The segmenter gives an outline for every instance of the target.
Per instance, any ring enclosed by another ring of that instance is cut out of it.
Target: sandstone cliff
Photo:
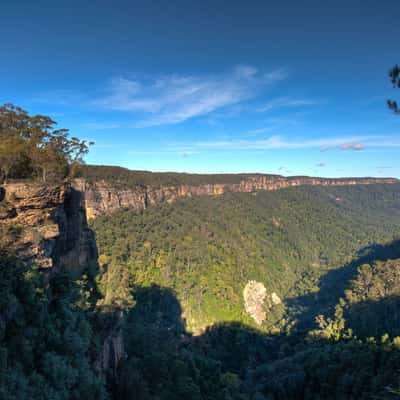
[[[80,275],[85,267],[97,264],[98,254],[94,235],[87,225],[86,214],[83,207],[82,194],[67,183],[60,185],[51,186],[34,183],[12,183],[0,186],[0,236],[6,246],[15,253],[18,258],[29,265],[37,265],[43,272],[52,276],[63,268]],[[98,372],[112,382],[115,378],[118,365],[120,361],[125,355],[122,337],[122,324],[123,316],[120,312],[113,317],[116,322],[112,325],[104,328],[101,336],[103,344],[95,360],[95,367]]]
[[[68,184],[50,186],[33,183],[13,183],[0,186],[0,227],[8,241],[8,247],[13,250],[20,259],[30,264],[34,263],[41,268],[56,271],[65,266],[69,269],[79,271],[88,264],[97,262],[97,249],[93,233],[87,226],[85,210],[82,206],[82,195]]]
[[[266,175],[250,175],[236,183],[209,183],[194,185],[154,186],[142,184],[121,188],[121,185],[114,185],[111,181],[100,180],[90,183],[84,179],[76,179],[73,183],[73,187],[83,194],[84,205],[88,219],[123,208],[130,208],[141,210],[161,202],[171,202],[180,196],[221,195],[228,192],[253,192],[261,190],[272,191],[295,186],[311,185],[332,186],[361,185],[380,183],[392,184],[400,182],[396,179],[390,178],[354,178],[332,179],[305,177],[289,177]]]

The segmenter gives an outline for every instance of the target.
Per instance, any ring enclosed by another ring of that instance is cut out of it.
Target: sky
[[[71,135],[96,142],[86,160],[90,164],[116,165],[139,170],[218,173],[255,172],[287,175],[350,176],[400,176],[400,117],[387,110],[386,98],[400,99],[400,90],[392,88],[388,78],[389,68],[400,61],[400,1],[341,0],[219,1],[101,1],[14,1],[2,1],[0,16],[0,103],[12,102],[33,114],[48,114],[63,128],[69,128]]]

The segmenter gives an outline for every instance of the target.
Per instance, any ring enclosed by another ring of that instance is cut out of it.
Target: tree
[[[0,109],[0,177],[3,182],[10,176],[18,178],[29,176],[33,177],[40,176],[45,183],[48,179],[57,180],[64,178],[78,164],[82,164],[84,156],[88,153],[89,147],[93,143],[73,137],[69,139],[69,131],[65,129],[55,129],[56,123],[50,117],[41,115],[30,116],[27,111],[12,104],[4,104]]]
[[[0,138],[0,173],[1,171],[0,179],[6,183],[8,179],[11,172],[17,168],[24,158],[24,143],[17,137],[10,135],[9,136],[1,135]]]
[[[396,64],[389,72],[389,74],[390,80],[394,88],[400,88],[400,67]],[[400,113],[400,108],[399,106],[395,100],[387,100],[388,107],[396,113]]]

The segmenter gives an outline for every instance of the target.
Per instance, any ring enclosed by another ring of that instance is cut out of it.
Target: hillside
[[[329,271],[348,265],[361,254],[369,252],[371,246],[391,241],[399,235],[400,217],[400,184],[339,187],[309,187],[289,188],[274,192],[263,191],[251,194],[243,193],[229,193],[219,197],[203,196],[177,199],[174,203],[149,208],[143,211],[127,210],[96,218],[91,225],[96,234],[100,257],[101,274],[99,284],[107,304],[123,305],[131,301],[130,288],[154,284],[175,289],[183,308],[188,328],[198,331],[211,324],[221,321],[240,321],[250,324],[255,323],[244,310],[243,291],[248,282],[254,280],[263,284],[269,296],[275,293],[286,305],[270,306],[263,329],[287,329],[288,324],[303,306],[295,299],[311,292],[319,292],[319,279]],[[325,290],[333,295],[332,288]]]
[[[394,239],[398,237],[400,224],[400,184],[381,185],[377,184],[333,187],[307,186],[252,193],[227,193],[218,197],[202,196],[181,198],[142,210],[129,209],[98,217],[90,223],[97,236],[100,268],[97,280],[102,297],[101,306],[127,310],[124,331],[127,358],[122,362],[120,380],[116,388],[117,399],[128,399],[133,392],[141,399],[161,398],[230,399],[396,399],[399,376],[397,366],[400,361],[398,329],[400,246]],[[243,293],[250,293],[246,301]]]

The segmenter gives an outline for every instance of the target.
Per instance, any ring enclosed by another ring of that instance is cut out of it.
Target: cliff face
[[[56,271],[63,267],[78,271],[90,263],[97,262],[97,250],[94,235],[87,225],[85,210],[82,206],[82,195],[68,184],[54,186],[50,186],[31,183],[13,183],[0,186],[0,226],[8,241],[8,247],[14,250],[20,259],[29,264],[35,263],[41,268]]]
[[[83,204],[82,194],[69,184],[50,186],[31,183],[13,183],[0,186],[0,232],[6,246],[16,254],[19,259],[29,265],[35,264],[41,268],[43,272],[48,273],[52,276],[64,267],[78,276],[86,266],[97,264],[98,254],[94,235],[87,225],[86,214]],[[122,336],[122,315],[118,314],[115,318],[116,322],[112,328],[106,329],[103,334],[103,344],[95,363],[95,367],[99,374],[113,382],[116,376],[118,364],[125,354]]]
[[[84,205],[86,209],[87,218],[90,219],[106,213],[110,213],[122,208],[130,208],[141,210],[158,203],[165,202],[170,203],[181,196],[220,195],[229,192],[253,192],[261,190],[272,191],[294,186],[312,185],[331,186],[362,185],[381,183],[391,184],[398,183],[398,179],[388,178],[356,178],[330,179],[306,177],[290,177],[254,175],[242,180],[238,183],[218,183],[194,185],[163,186],[159,187],[143,185],[137,185],[133,187],[121,189],[106,181],[98,181],[90,184],[83,179],[76,179],[73,183],[74,188],[83,194]]]

